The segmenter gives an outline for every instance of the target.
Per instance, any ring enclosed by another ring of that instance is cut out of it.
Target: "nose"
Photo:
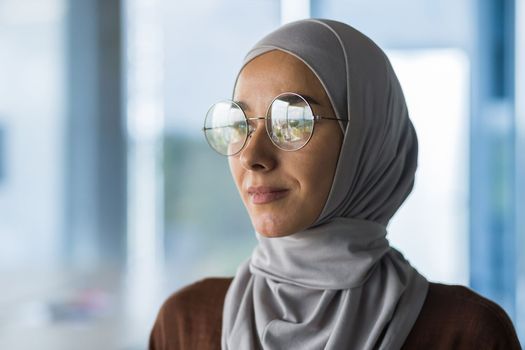
[[[265,119],[261,120],[257,120],[254,124],[255,128],[249,135],[245,145],[239,156],[241,165],[247,170],[256,171],[269,171],[276,167],[277,162],[276,153],[277,149],[272,143],[267,134],[265,124]]]

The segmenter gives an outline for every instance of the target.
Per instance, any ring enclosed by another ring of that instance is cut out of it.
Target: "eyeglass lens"
[[[309,105],[301,96],[294,94],[283,94],[273,100],[268,110],[266,118],[266,126],[268,134],[271,140],[278,148],[289,151],[297,150],[303,147],[309,140],[312,134],[314,125],[314,115]],[[222,101],[213,105],[207,113],[204,129],[205,136],[210,146],[220,154],[228,156],[233,155],[241,151],[248,137],[248,122],[242,109],[232,101]]]

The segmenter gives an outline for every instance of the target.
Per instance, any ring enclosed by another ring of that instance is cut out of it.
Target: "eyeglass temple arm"
[[[314,116],[313,116],[315,120],[323,119],[336,120],[344,121],[348,121],[347,119],[343,119],[335,117],[325,117],[316,115]],[[268,118],[266,117],[248,117],[245,119],[250,120],[263,120]]]
[[[314,120],[326,119],[331,120],[337,120],[341,121],[348,122],[348,120],[334,117],[329,117],[317,116],[318,115],[314,116]],[[246,117],[247,120],[263,120],[267,119],[267,117]],[[221,126],[217,127],[209,128],[203,127],[202,129],[203,131],[210,130],[218,128],[222,128],[231,127],[229,126]]]
[[[318,115],[314,116],[314,119],[317,120],[323,119],[334,120],[344,121],[346,122],[349,120],[335,117],[329,117],[317,116]]]

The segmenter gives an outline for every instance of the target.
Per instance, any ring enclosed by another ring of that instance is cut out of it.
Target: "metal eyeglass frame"
[[[224,102],[232,103],[240,109],[245,119],[248,130],[243,144],[238,151],[230,155],[224,154],[216,150],[210,143],[210,142],[206,136],[206,130],[210,130],[215,128],[206,128],[205,125],[202,129],[205,134],[206,141],[212,149],[220,155],[229,157],[239,154],[245,147],[247,142],[251,135],[256,129],[248,122],[251,120],[267,120],[271,118],[267,117],[271,107],[275,101],[285,95],[292,95],[301,99],[308,107],[312,113],[314,126],[313,124],[312,130],[308,138],[303,145],[296,149],[285,149],[276,144],[269,133],[267,121],[265,124],[266,133],[274,146],[281,150],[289,152],[297,151],[306,146],[314,134],[315,128],[315,124],[322,119],[343,121],[346,122],[349,120],[335,117],[327,117],[316,115],[313,112],[312,106],[310,104],[304,97],[299,94],[292,92],[283,92],[273,98],[266,110],[266,116],[262,117],[247,117],[245,112],[237,102],[230,100],[223,100],[214,104],[209,108],[208,113],[217,103]]]

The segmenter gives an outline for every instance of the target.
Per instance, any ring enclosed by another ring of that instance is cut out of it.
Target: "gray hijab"
[[[344,137],[330,193],[322,213],[312,227],[285,237],[269,238],[256,233],[258,243],[249,259],[240,265],[225,297],[222,328],[222,349],[400,349],[412,328],[425,300],[428,283],[386,239],[388,222],[412,190],[417,162],[417,138],[408,114],[402,90],[387,57],[369,38],[346,24],[329,20],[307,19],[285,25],[263,38],[247,54],[243,66],[256,57],[275,48],[298,57],[315,73],[325,88],[338,118],[349,119],[349,123],[342,123]]]

